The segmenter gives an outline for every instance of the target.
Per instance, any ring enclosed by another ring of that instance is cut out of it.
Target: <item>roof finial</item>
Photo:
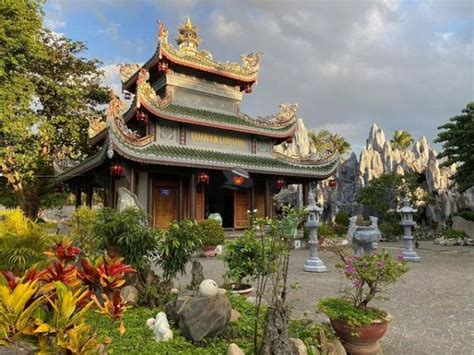
[[[200,40],[197,27],[193,25],[191,20],[188,15],[186,22],[178,28],[179,33],[176,39],[180,49],[191,50],[195,50],[199,46]]]

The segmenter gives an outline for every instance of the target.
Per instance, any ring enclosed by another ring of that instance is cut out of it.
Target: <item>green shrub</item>
[[[89,207],[83,206],[74,211],[71,220],[71,225],[70,235],[75,245],[82,249],[83,253],[90,256],[97,254],[100,244],[99,238],[97,238],[94,232],[94,228],[97,216],[97,212]]]
[[[474,211],[466,210],[462,210],[464,211],[460,211],[457,215],[460,217],[470,221],[474,221]]]
[[[379,224],[379,229],[383,237],[384,237],[391,241],[397,240],[399,236],[401,236],[403,233],[401,226],[397,223],[383,222]]]
[[[176,222],[175,220],[171,225],[168,230],[160,233],[158,239],[158,263],[161,267],[163,271],[163,275],[165,279],[169,280],[176,277],[178,273],[184,274],[185,272],[186,265],[191,259],[194,253],[202,247],[201,233],[200,228],[196,221],[192,219],[187,219]]]
[[[330,225],[326,223],[321,223],[317,230],[317,234],[320,236],[329,237],[333,232],[331,229]]]
[[[349,218],[350,218],[349,214],[347,212],[343,211],[339,211],[336,215],[335,218],[335,224],[337,225],[341,225],[347,228],[349,226],[350,222]]]
[[[443,235],[448,239],[454,239],[463,238],[461,239],[467,238],[467,234],[465,232],[461,231],[457,231],[451,228],[445,228],[443,232]]]
[[[46,262],[48,258],[44,255],[52,241],[52,237],[48,235],[44,226],[34,223],[26,217],[20,209],[16,209],[11,211],[4,211],[0,212],[0,270],[9,270],[19,274],[27,270],[37,263],[42,264]]]
[[[199,222],[199,228],[203,246],[209,246],[220,245],[224,243],[224,230],[218,221],[212,219],[209,219]]]
[[[120,212],[110,208],[104,208],[98,211],[96,221],[94,225],[93,232],[98,239],[99,243],[99,247],[108,251],[112,254],[118,251],[121,256],[126,260],[124,261],[140,271],[144,271],[150,268],[151,264],[150,259],[157,255],[157,231],[153,228],[149,227],[146,213],[140,209],[130,207]]]
[[[356,308],[351,301],[340,298],[327,297],[320,300],[318,306],[319,310],[325,314],[331,319],[346,321],[350,324],[356,326],[361,326],[368,325],[374,321],[379,319],[383,319],[386,315],[385,312],[371,308],[365,309]]]

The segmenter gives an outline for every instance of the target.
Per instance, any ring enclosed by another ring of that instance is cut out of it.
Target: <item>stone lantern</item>
[[[307,209],[309,213],[307,219],[306,226],[309,230],[309,243],[310,256],[306,261],[304,265],[304,271],[309,272],[324,272],[328,270],[318,255],[318,248],[317,229],[320,225],[319,218],[322,209],[316,205],[314,193],[310,191],[308,199],[309,205],[308,203]]]
[[[411,231],[412,226],[416,225],[416,222],[413,221],[413,215],[417,210],[412,208],[409,204],[410,200],[407,196],[403,200],[403,207],[396,211],[401,214],[401,220],[400,224],[403,228],[404,232],[403,241],[404,239],[404,250],[402,254],[404,260],[409,261],[420,261],[420,258],[417,254],[413,249],[413,242],[412,244],[413,237]]]

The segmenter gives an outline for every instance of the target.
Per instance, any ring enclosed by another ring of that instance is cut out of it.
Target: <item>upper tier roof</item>
[[[168,31],[165,25],[161,23],[159,25],[158,46],[156,51],[152,57],[142,66],[138,64],[124,64],[120,66],[120,71],[123,88],[127,89],[135,83],[138,78],[138,73],[141,68],[149,69],[155,65],[159,61],[165,61],[163,65],[167,65],[166,60],[177,65],[212,74],[236,81],[241,84],[245,84],[252,85],[257,79],[261,54],[260,52],[241,55],[242,63],[230,62],[220,62],[214,61],[210,52],[198,49],[200,41],[197,28],[192,24],[190,19],[188,18],[185,24],[181,25],[177,39],[178,47],[176,48],[168,42]]]

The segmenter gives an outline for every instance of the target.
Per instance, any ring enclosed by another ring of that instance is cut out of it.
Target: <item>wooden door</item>
[[[255,207],[257,210],[257,217],[265,218],[265,191],[263,186],[257,185],[255,188]]]
[[[234,228],[244,228],[248,226],[248,212],[247,214],[248,206],[248,199],[249,195],[248,190],[236,190],[234,197]]]
[[[204,186],[200,185],[198,185],[196,189],[195,204],[196,221],[200,221],[204,220],[205,201],[205,197]]]
[[[154,207],[154,224],[156,227],[165,229],[169,227],[170,223],[174,220],[178,219],[178,190],[176,185],[163,183],[155,184],[153,201]]]

